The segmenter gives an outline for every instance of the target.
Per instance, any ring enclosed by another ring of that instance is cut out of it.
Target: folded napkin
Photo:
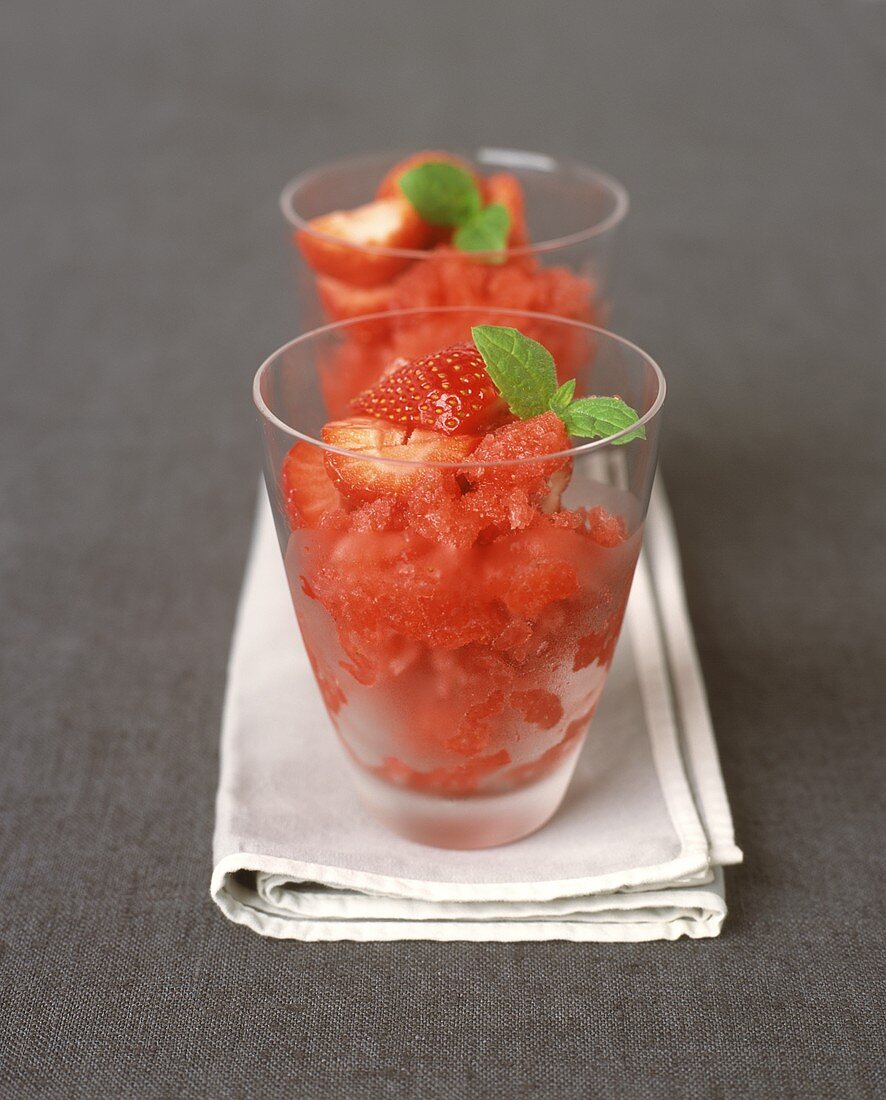
[[[533,835],[501,848],[474,851],[442,851],[402,840],[374,822],[353,796],[342,752],[327,718],[295,623],[269,508],[262,494],[232,645],[224,710],[211,895],[226,916],[267,936],[304,940],[525,940],[632,941],[717,936],[726,913],[722,866],[740,862],[682,588],[677,549],[661,482],[654,492],[622,634],[605,690],[563,805],[548,825]]]

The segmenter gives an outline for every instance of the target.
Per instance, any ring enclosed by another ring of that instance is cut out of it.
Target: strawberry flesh
[[[323,441],[334,447],[353,452],[354,456],[326,451],[325,462],[330,482],[338,493],[352,504],[373,500],[381,496],[401,495],[408,492],[422,471],[422,466],[398,465],[387,460],[420,463],[457,463],[465,460],[479,440],[471,436],[451,436],[367,417],[353,417],[327,423],[322,430]]]
[[[389,307],[392,287],[388,284],[367,288],[352,285],[326,275],[318,275],[317,280],[317,292],[326,314],[333,320],[347,320],[367,315],[386,311]]]
[[[482,358],[473,343],[459,343],[407,363],[384,377],[354,400],[353,405],[357,411],[395,423],[425,428],[446,435],[482,432],[501,418],[506,409],[489,376]]]
[[[354,286],[329,276],[318,274],[316,278],[317,294],[326,317],[332,321],[354,321],[367,315],[386,314],[390,307],[390,297],[396,282],[385,283],[376,287],[366,288]],[[350,324],[345,333],[346,337],[370,344],[387,339],[390,334],[390,321],[385,315],[373,319]],[[348,399],[352,396],[357,386],[348,393]]]
[[[525,206],[522,186],[516,176],[510,173],[499,173],[486,179],[484,185],[485,200],[487,204],[497,203],[505,207],[511,217],[507,243],[510,248],[526,246],[529,242],[525,213]]]
[[[375,201],[351,210],[335,211],[311,220],[305,229],[297,231],[296,240],[307,263],[318,272],[358,287],[376,287],[388,281],[411,262],[410,257],[370,251],[373,249],[421,250],[430,243],[431,230],[406,199],[394,197]]]
[[[288,520],[292,528],[316,528],[325,514],[341,507],[341,497],[329,477],[324,459],[324,450],[318,446],[305,442],[299,442],[294,445],[284,459],[281,474],[281,488]]]

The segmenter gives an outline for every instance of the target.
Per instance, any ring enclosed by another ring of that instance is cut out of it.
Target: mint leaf
[[[557,390],[551,398],[549,408],[562,418],[567,409],[572,401],[576,385],[576,379],[571,379],[564,383]]]
[[[515,328],[485,325],[472,327],[474,342],[484,361],[488,373],[512,412],[521,419],[527,419],[547,411],[557,388],[556,370],[553,358],[543,345],[523,335]]]
[[[639,419],[638,414],[619,397],[586,397],[574,401],[561,413],[558,409],[554,409],[563,420],[568,432],[572,435],[588,438],[604,437],[616,434],[629,427]],[[637,438],[645,438],[645,429],[641,426],[616,442],[618,446]]]
[[[459,226],[471,220],[481,209],[482,203],[479,191],[471,175],[457,166],[442,162],[428,162],[405,172],[399,181],[399,186],[413,207],[424,220],[435,226]]]
[[[509,212],[502,204],[494,203],[485,207],[458,228],[453,237],[453,243],[459,250],[467,252],[501,252],[506,246],[511,219]],[[501,255],[488,257],[488,262],[501,263],[505,257]]]
[[[471,174],[455,165],[444,162],[427,162],[408,171],[400,177],[399,187],[422,219],[435,226],[455,228],[452,244],[462,252],[503,253],[506,247],[512,217],[505,206],[497,202],[483,206],[480,192]],[[489,263],[502,263],[505,258],[503,254],[484,257]]]
[[[575,399],[576,379],[570,379],[558,387],[554,359],[543,345],[525,336],[515,328],[482,325],[471,328],[474,342],[495,385],[512,412],[521,419],[527,419],[551,410],[560,417],[570,435],[587,438],[602,438],[622,432],[638,421],[639,415],[619,397],[586,397]],[[645,427],[640,425],[616,442],[619,446],[637,438],[646,439]]]

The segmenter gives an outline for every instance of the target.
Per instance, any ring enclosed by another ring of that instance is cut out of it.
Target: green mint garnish
[[[453,245],[462,251],[500,253],[505,247],[507,241],[511,218],[507,209],[502,204],[494,203],[485,207],[457,229],[453,236]],[[505,255],[489,256],[490,262],[503,262]]]
[[[399,180],[399,186],[422,219],[435,226],[448,227],[461,226],[482,210],[482,200],[478,189],[470,174],[457,166],[442,162],[428,162],[406,172]]]
[[[557,389],[556,369],[553,358],[543,345],[524,336],[516,328],[482,325],[471,328],[474,342],[497,389],[513,413],[521,419],[527,419],[546,412]]]
[[[471,174],[455,165],[443,162],[428,162],[407,171],[399,180],[401,190],[422,219],[435,226],[454,228],[453,245],[463,252],[501,252],[506,246],[511,220],[509,212],[502,204],[494,203],[484,207],[481,195]],[[491,262],[500,262],[504,257],[489,257]]]
[[[555,391],[550,400],[549,405],[550,410],[555,412],[562,419],[571,404],[576,386],[576,379],[571,379],[566,382]]]
[[[560,415],[570,435],[589,438],[600,438],[616,434],[631,426],[638,420],[638,414],[619,397],[588,397],[577,399]],[[617,446],[637,438],[645,438],[645,429],[641,426],[615,442]]]
[[[515,328],[482,325],[471,328],[474,342],[497,389],[513,413],[521,419],[527,419],[550,410],[560,417],[570,435],[587,438],[603,438],[620,432],[634,424],[640,416],[619,397],[586,397],[574,399],[576,383],[572,378],[558,387],[553,357],[543,345],[525,336]],[[647,436],[641,424],[633,431],[616,441],[618,445]]]

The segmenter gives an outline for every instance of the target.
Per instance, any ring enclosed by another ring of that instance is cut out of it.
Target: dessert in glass
[[[387,323],[349,326],[336,353],[325,361],[321,377],[328,405],[335,413],[347,413],[349,399],[372,383],[387,363],[398,356],[410,359],[455,341],[442,318],[425,327],[400,320],[400,310],[453,306],[508,308],[556,315],[604,326],[609,316],[612,242],[629,204],[622,185],[592,167],[512,150],[481,149],[471,152],[430,150],[409,154],[375,154],[331,163],[297,177],[284,190],[279,201],[293,241],[301,330],[375,313],[388,313]],[[550,347],[561,370],[568,368],[567,349]]]
[[[326,409],[319,366],[350,338],[355,320],[328,326],[290,342],[261,365],[253,387],[264,439],[265,476],[295,613],[322,697],[362,801],[379,820],[411,840],[442,847],[476,848],[512,842],[549,820],[564,795],[604,685],[625,610],[653,479],[665,385],[660,370],[644,352],[617,336],[580,322],[510,310],[452,309],[402,311],[396,321],[405,330],[441,323],[458,340],[407,361],[397,356],[373,385],[352,399],[346,415]],[[525,335],[530,330],[571,349],[572,374],[564,380],[546,346]]]

